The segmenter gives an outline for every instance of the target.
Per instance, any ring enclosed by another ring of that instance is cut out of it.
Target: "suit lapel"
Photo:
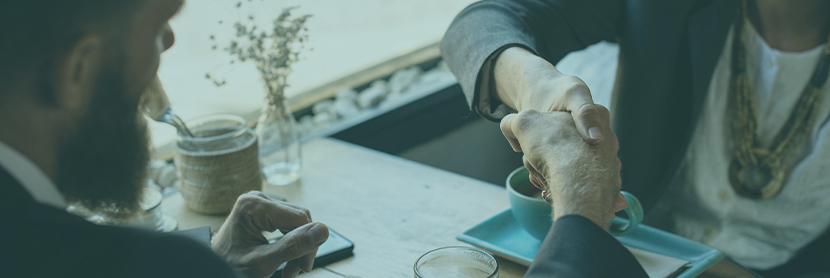
[[[688,25],[690,57],[692,68],[692,120],[696,122],[707,94],[712,75],[722,52],[728,32],[736,18],[736,10],[741,1],[729,0],[731,1],[715,0],[690,15]]]
[[[19,208],[28,203],[34,203],[34,199],[25,190],[19,182],[15,179],[4,169],[0,167],[0,213],[4,213],[14,209],[15,208]]]
[[[18,181],[11,176],[5,169],[0,168],[0,218],[7,222],[18,221],[28,221],[40,224],[45,223],[52,225],[66,224],[73,225],[83,225],[90,224],[81,218],[65,211],[51,206],[37,203]]]

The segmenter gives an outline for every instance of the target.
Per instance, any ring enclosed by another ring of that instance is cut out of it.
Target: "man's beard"
[[[146,124],[138,113],[138,100],[130,98],[131,94],[126,86],[123,71],[111,70],[104,71],[96,86],[89,112],[80,123],[76,133],[63,144],[59,152],[56,181],[59,190],[69,202],[79,204],[93,212],[102,213],[115,218],[127,219],[139,212],[149,156],[149,142]]]

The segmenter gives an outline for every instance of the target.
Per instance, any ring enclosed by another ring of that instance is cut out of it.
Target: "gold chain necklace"
[[[824,50],[813,74],[784,125],[775,137],[770,149],[761,148],[756,135],[757,123],[754,106],[747,78],[745,49],[742,39],[743,25],[746,19],[746,0],[742,0],[742,7],[738,9],[738,16],[734,25],[731,67],[732,71],[729,86],[729,100],[728,117],[730,118],[734,152],[734,157],[729,168],[729,176],[731,184],[736,193],[747,198],[756,199],[766,199],[776,195],[783,188],[786,172],[811,129],[814,123],[820,96],[820,90],[827,79],[830,66],[830,41]]]

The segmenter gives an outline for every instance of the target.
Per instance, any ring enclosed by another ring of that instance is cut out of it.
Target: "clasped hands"
[[[524,152],[523,163],[530,173],[530,181],[541,190],[549,192],[553,207],[553,220],[568,214],[582,215],[606,230],[610,222],[615,217],[614,213],[623,209],[627,206],[624,196],[620,193],[621,185],[621,163],[617,155],[619,146],[616,135],[611,131],[609,110],[604,106],[594,104],[589,89],[581,79],[559,73],[552,64],[516,46],[504,51],[498,59],[495,69],[496,84],[498,96],[503,102],[520,112],[503,117],[500,128],[515,152]]]

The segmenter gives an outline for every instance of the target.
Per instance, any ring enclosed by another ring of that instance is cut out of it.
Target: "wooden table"
[[[302,146],[303,164],[301,180],[294,184],[282,187],[264,187],[266,194],[283,198],[290,202],[310,209],[314,221],[322,222],[354,243],[354,256],[303,275],[303,277],[341,277],[345,275],[357,277],[413,277],[413,265],[420,255],[435,248],[454,245],[468,245],[455,239],[457,235],[476,224],[509,207],[506,191],[503,187],[491,184],[334,139],[325,138],[308,142]],[[166,198],[162,205],[163,212],[177,219],[181,230],[210,225],[212,231],[218,230],[226,217],[197,214],[187,209],[179,193]],[[700,277],[754,277],[729,260],[723,260],[708,270]],[[523,277],[527,267],[499,258],[501,278]]]
[[[304,275],[304,277],[342,277],[334,272],[359,277],[413,277],[413,264],[423,253],[439,247],[466,244],[455,239],[457,235],[476,224],[509,207],[506,190],[501,187],[334,139],[323,138],[302,145],[303,168],[300,182],[282,187],[269,186],[263,189],[266,193],[284,198],[290,202],[308,208],[311,212],[314,221],[322,222],[354,243],[354,256]],[[164,199],[163,212],[179,220],[179,229],[188,229],[208,225],[216,232],[226,217],[197,214],[186,208],[179,193]],[[515,263],[500,259],[500,277],[522,277],[527,268]]]

